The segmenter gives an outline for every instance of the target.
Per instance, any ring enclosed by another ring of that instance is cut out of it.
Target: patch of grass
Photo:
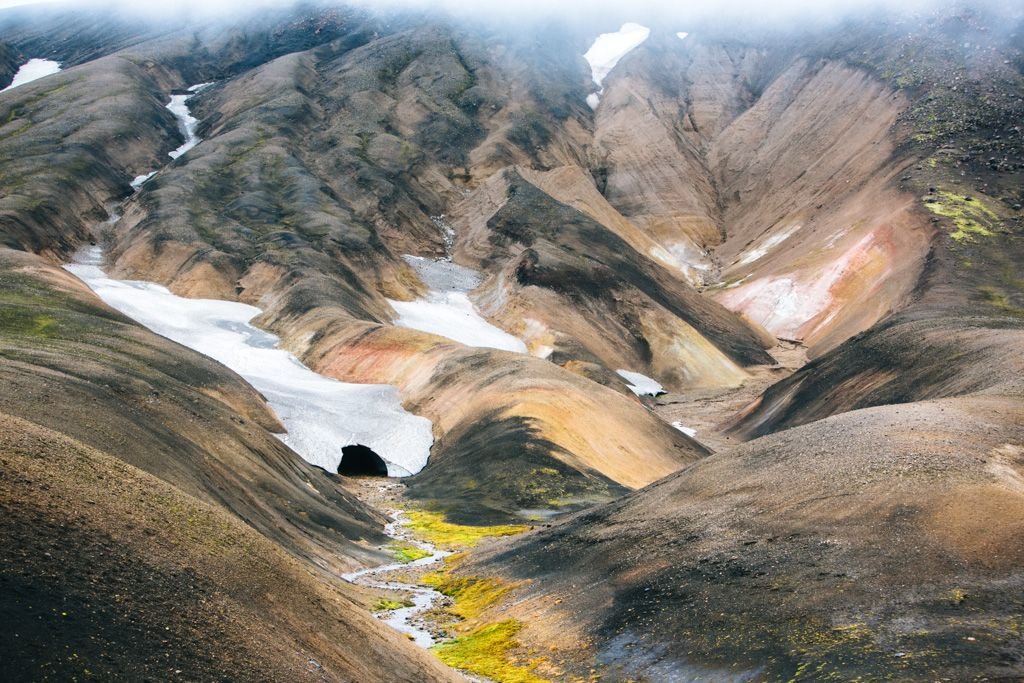
[[[949,235],[956,242],[973,242],[976,237],[991,237],[995,234],[992,229],[999,223],[999,218],[993,211],[980,200],[973,197],[969,198],[952,192],[944,191],[938,191],[938,201],[925,203],[927,207],[935,214],[952,219],[957,229]]]
[[[408,527],[416,532],[421,538],[434,545],[447,550],[460,550],[474,547],[481,541],[487,538],[509,536],[525,532],[530,528],[523,525],[467,526],[446,522],[442,513],[423,511],[409,511],[405,515],[409,521]]]
[[[546,680],[534,674],[530,667],[517,664],[511,661],[510,653],[520,646],[515,637],[522,628],[520,622],[513,620],[506,620],[501,622],[485,626],[453,641],[435,646],[432,650],[444,662],[450,666],[484,676],[502,683],[545,683]]]
[[[396,543],[389,546],[395,560],[405,563],[410,563],[423,558],[431,556],[432,553],[410,544],[400,543]]]
[[[476,619],[490,607],[496,604],[501,597],[508,593],[512,586],[498,579],[485,577],[471,576],[463,577],[450,575],[446,570],[425,575],[421,580],[422,584],[432,587],[455,601],[447,611],[464,620]]]
[[[56,327],[59,321],[52,316],[37,312],[28,307],[18,305],[0,308],[0,335],[15,335],[23,337],[31,337],[45,339],[56,337]]]
[[[377,600],[371,608],[371,611],[376,612],[392,611],[413,606],[413,602],[410,600],[394,600],[382,597]]]

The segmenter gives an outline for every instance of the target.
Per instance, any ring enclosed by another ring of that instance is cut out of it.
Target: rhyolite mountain
[[[161,283],[182,296],[248,302],[264,311],[255,321],[316,372],[344,381],[397,386],[406,409],[433,422],[430,463],[407,481],[406,497],[465,525],[568,517],[467,560],[458,572],[502,576],[514,587],[492,610],[521,620],[524,647],[545,649],[551,676],[569,680],[595,672],[614,680],[1011,680],[1024,675],[1024,402],[1024,184],[1024,20],[1016,6],[946,7],[902,15],[876,12],[818,24],[648,21],[652,34],[612,69],[595,109],[587,47],[623,20],[489,22],[436,13],[306,4],[208,21],[151,21],[87,10],[34,8],[0,11],[0,87],[31,57],[61,61],[63,71],[0,94],[0,483],[3,623],[20,626],[0,651],[5,680],[188,678],[193,680],[449,680],[459,676],[370,617],[339,573],[384,561],[384,515],[356,499],[336,474],[311,467],[274,436],[284,429],[262,396],[227,368],[144,329],[105,305],[60,266],[85,244],[101,243],[112,276]],[[617,370],[643,373],[671,392],[725,395],[775,366],[779,343],[804,346],[811,360],[720,425],[737,445],[714,454],[635,397]],[[400,324],[392,304],[430,295],[410,256],[450,260],[482,276],[469,296],[481,317],[524,342],[527,354],[472,346]],[[166,156],[183,141],[168,98],[198,83],[212,83],[188,101],[203,142],[178,159]],[[131,180],[158,170],[136,193]]]

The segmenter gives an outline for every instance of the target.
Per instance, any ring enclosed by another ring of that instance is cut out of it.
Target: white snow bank
[[[146,174],[138,176],[130,183],[131,188],[136,191],[140,190],[143,185],[154,176],[158,173],[154,170],[153,172]]]
[[[469,346],[491,348],[521,353],[527,353],[527,345],[520,339],[491,324],[478,314],[468,294],[480,281],[480,275],[471,269],[443,260],[434,260],[412,256],[405,256],[406,261],[415,268],[423,281],[431,290],[426,297],[410,302],[388,300],[398,316],[394,321],[395,325],[435,334]]]
[[[13,80],[9,86],[0,91],[5,92],[14,88],[56,73],[62,70],[59,62],[48,60],[35,58],[30,60],[20,67]]]
[[[388,301],[398,315],[396,325],[439,335],[469,346],[491,348],[522,353],[527,353],[525,342],[490,324],[477,313],[467,294],[456,292],[431,292],[427,297],[412,302]]]
[[[697,434],[696,430],[692,428],[684,426],[681,422],[675,421],[677,422],[672,422],[672,426],[679,431],[682,432],[692,438],[695,438]]]
[[[684,40],[688,37],[689,33],[685,32],[677,32],[676,34],[679,39]]]
[[[181,298],[155,283],[111,280],[99,267],[103,255],[96,246],[66,268],[88,284],[108,304],[157,333],[208,356],[236,372],[263,394],[289,432],[281,438],[307,461],[330,472],[337,472],[344,446],[360,444],[371,449],[386,462],[390,476],[409,476],[425,467],[433,440],[431,421],[405,412],[397,390],[392,386],[345,384],[314,373],[288,352],[277,348],[278,338],[249,324],[261,311],[257,308],[235,302]]]
[[[766,239],[758,246],[747,251],[743,255],[738,261],[738,265],[746,265],[754,262],[764,257],[767,253],[786,240],[803,226],[799,224],[794,224],[771,236]]]
[[[180,129],[185,138],[185,143],[168,155],[173,159],[177,159],[193,148],[201,141],[195,132],[199,122],[191,113],[187,105],[187,100],[213,83],[201,83],[188,88],[189,95],[172,95],[171,100],[167,107],[175,116],[178,120]]]
[[[587,102],[592,108],[596,108],[604,91],[602,82],[623,57],[647,40],[650,34],[650,29],[635,23],[625,23],[618,32],[601,34],[594,42],[591,47],[583,56],[591,66],[593,82],[602,89],[597,93],[593,93],[587,97]]]
[[[620,369],[615,372],[627,381],[627,385],[630,390],[638,396],[656,396],[665,392],[663,387],[657,381],[642,374]]]

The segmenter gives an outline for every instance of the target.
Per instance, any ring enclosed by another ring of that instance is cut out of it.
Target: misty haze
[[[1024,680],[1024,6],[1002,0],[632,2],[227,0],[0,2],[0,625],[0,681],[698,682]]]

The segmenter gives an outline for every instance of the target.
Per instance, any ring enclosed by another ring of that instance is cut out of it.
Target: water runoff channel
[[[339,382],[313,372],[287,351],[279,348],[280,339],[250,323],[262,310],[239,302],[182,298],[153,282],[113,280],[103,271],[104,257],[101,246],[85,247],[65,269],[83,280],[103,301],[152,331],[221,362],[251,383],[265,397],[288,431],[279,437],[309,463],[337,473],[345,444],[368,447],[385,461],[389,476],[409,476],[425,466],[433,438],[431,421],[405,412],[396,388],[384,385],[358,385]],[[395,541],[414,546],[430,555],[409,563],[395,563],[361,570],[341,576],[348,582],[376,590],[394,591],[410,596],[410,605],[376,614],[379,619],[425,649],[437,643],[422,616],[445,597],[436,590],[387,578],[392,572],[422,569],[441,562],[452,553],[411,537],[400,512],[393,511],[384,532]],[[204,83],[189,87],[187,94],[173,94],[167,108],[176,116],[185,143],[168,155],[175,161],[201,142],[196,133],[198,123],[188,107],[188,100],[212,84]],[[124,202],[110,208],[110,218],[99,228],[108,230],[118,221],[124,207]],[[130,185],[137,192],[161,169],[136,177]]]

